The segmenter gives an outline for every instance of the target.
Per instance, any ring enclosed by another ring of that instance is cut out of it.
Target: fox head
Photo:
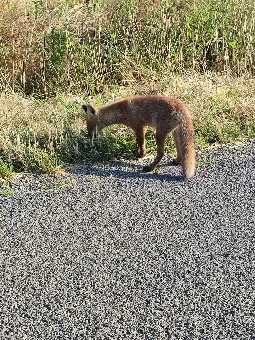
[[[84,105],[82,106],[83,110],[87,113],[87,122],[88,136],[90,137],[95,136],[99,133],[101,129],[100,126],[99,115],[95,108],[89,105]]]

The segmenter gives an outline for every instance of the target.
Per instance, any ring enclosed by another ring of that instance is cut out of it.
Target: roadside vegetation
[[[118,1],[114,0],[68,1],[59,0],[37,1],[1,0],[0,27],[0,178],[10,178],[14,172],[25,171],[44,173],[54,173],[65,163],[97,162],[108,161],[115,158],[134,158],[136,146],[132,131],[122,126],[113,126],[104,130],[100,136],[92,141],[87,139],[86,119],[80,107],[84,103],[99,106],[129,95],[154,93],[176,97],[186,102],[191,110],[194,121],[197,148],[203,148],[215,143],[224,143],[255,138],[255,10],[253,1],[235,0],[220,1],[198,0],[157,1],[149,2],[132,0]],[[149,130],[147,138],[148,152],[156,152],[153,131]],[[175,153],[173,139],[169,136],[166,147],[168,152]]]

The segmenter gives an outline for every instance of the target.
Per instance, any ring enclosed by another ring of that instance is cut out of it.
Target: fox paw
[[[142,158],[146,156],[146,152],[139,152],[136,157],[138,159]]]
[[[176,158],[172,160],[173,165],[179,165],[180,164],[180,160],[179,160]]]
[[[151,167],[149,166],[144,166],[143,168],[143,172],[148,172],[152,171]]]

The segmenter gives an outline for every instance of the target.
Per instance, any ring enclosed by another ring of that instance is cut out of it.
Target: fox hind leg
[[[187,180],[194,176],[196,166],[194,138],[194,130],[191,124],[187,126],[179,125],[173,132],[174,139],[176,144],[177,152],[177,157],[174,161],[174,164],[178,164],[181,163],[183,171],[184,179]],[[155,168],[161,160],[164,154],[164,145],[166,137],[168,133],[162,132],[156,132],[157,154],[154,160],[151,164],[144,167],[143,170],[145,172],[149,172],[155,169]]]
[[[181,162],[182,157],[181,150],[181,146],[180,135],[179,137],[180,133],[180,128],[178,127],[172,131],[172,134],[174,139],[177,152],[177,156],[174,160],[173,158],[173,164],[176,165],[180,164]]]

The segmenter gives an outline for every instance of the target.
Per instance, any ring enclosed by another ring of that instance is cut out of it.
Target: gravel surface
[[[255,339],[254,308],[254,240],[255,212],[255,142],[251,141],[247,146],[228,146],[213,149],[199,156],[203,162],[198,168],[196,177],[188,182],[181,182],[181,168],[169,165],[170,156],[165,158],[157,172],[147,174],[141,173],[142,165],[147,161],[129,163],[117,162],[102,166],[81,166],[70,169],[66,175],[50,176],[23,175],[19,182],[11,184],[12,196],[0,196],[0,339],[48,339],[235,339]]]

